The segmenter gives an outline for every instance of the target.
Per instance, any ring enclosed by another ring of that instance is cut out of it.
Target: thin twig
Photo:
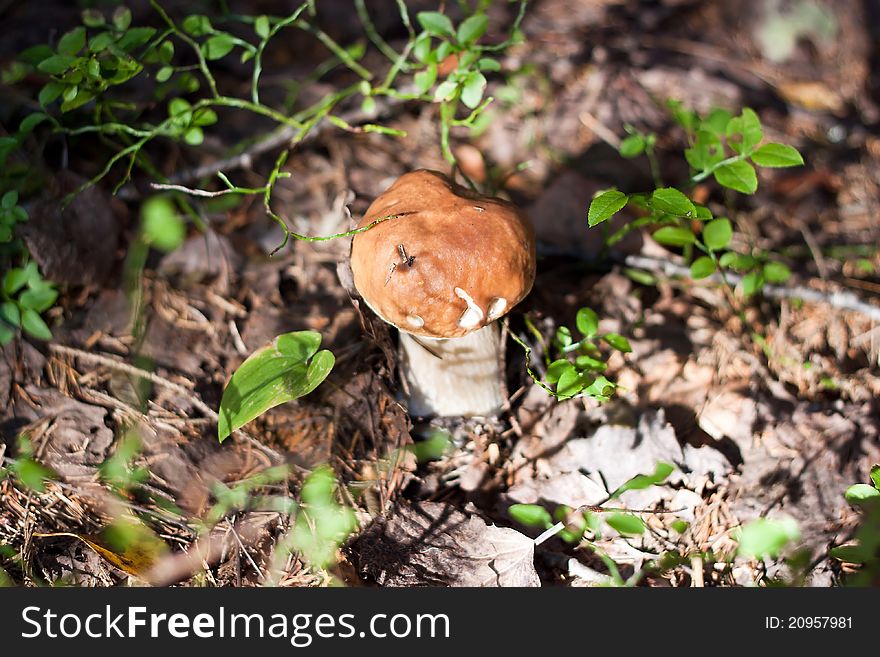
[[[791,286],[765,285],[761,291],[764,296],[777,299],[800,299],[806,302],[824,304],[840,310],[856,312],[880,322],[880,307],[867,303],[851,292],[834,291],[825,292],[801,286]],[[660,273],[670,277],[683,277],[690,278],[690,268],[670,261],[635,255],[630,255],[623,258],[624,264],[630,267]],[[731,286],[737,285],[743,277],[732,272],[725,272]],[[718,283],[723,282],[717,273],[701,280]]]

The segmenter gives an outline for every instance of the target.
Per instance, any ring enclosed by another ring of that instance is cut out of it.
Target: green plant
[[[549,346],[543,336],[530,320],[526,318],[527,327],[544,349],[546,373],[543,382],[530,366],[531,348],[513,332],[512,337],[525,351],[527,372],[534,382],[559,400],[564,400],[582,396],[601,401],[607,401],[616,388],[615,384],[604,376],[607,367],[608,350],[603,350],[600,345],[622,353],[628,353],[632,350],[627,338],[616,333],[599,333],[599,317],[591,308],[583,307],[578,310],[575,320],[576,330],[581,337],[577,340],[568,326],[559,326]]]
[[[15,224],[28,220],[27,212],[18,204],[18,193],[13,189],[0,196],[0,263],[7,265],[17,261],[24,262],[20,267],[9,266],[2,278],[0,313],[0,346],[7,344],[14,338],[18,329],[37,339],[51,340],[52,334],[41,314],[53,306],[59,294],[54,285],[43,278],[35,262],[27,259],[27,253],[22,242],[14,237]]]
[[[851,564],[857,571],[845,579],[848,583],[859,586],[876,585],[880,579],[880,464],[874,464],[870,472],[871,484],[858,483],[850,486],[845,493],[846,500],[860,511],[861,521],[851,541],[846,544],[835,547],[830,550],[830,556],[842,563]]]
[[[753,247],[745,254],[732,250],[733,224],[727,217],[715,217],[708,207],[694,202],[691,196],[677,188],[663,186],[654,154],[655,136],[633,132],[621,143],[620,152],[625,157],[635,157],[645,152],[650,161],[656,187],[652,192],[627,194],[613,188],[594,197],[588,212],[588,225],[592,227],[603,224],[629,204],[641,216],[631,221],[607,238],[607,245],[613,245],[633,229],[647,227],[653,229],[652,237],[661,244],[680,249],[694,279],[704,279],[718,272],[723,282],[730,288],[724,272],[732,270],[743,274],[740,284],[742,294],[747,297],[759,292],[765,284],[786,282],[790,275],[789,269],[772,254]],[[803,158],[795,148],[781,143],[763,143],[763,128],[756,113],[747,107],[736,117],[726,109],[715,108],[705,118],[686,108],[678,101],[670,101],[669,107],[675,120],[685,131],[689,145],[683,154],[692,171],[691,186],[711,178],[723,188],[747,194],[756,193],[758,182],[755,166],[775,168],[803,165]]]

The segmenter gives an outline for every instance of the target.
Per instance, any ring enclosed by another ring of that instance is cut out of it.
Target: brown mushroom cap
[[[371,204],[358,226],[363,227],[383,217],[394,216],[353,238],[351,262],[355,285],[367,304],[383,319],[403,331],[424,337],[445,338],[460,337],[480,328],[502,316],[528,294],[534,281],[536,262],[534,231],[526,217],[509,202],[477,194],[456,184],[443,174],[428,170],[418,170],[403,175]]]

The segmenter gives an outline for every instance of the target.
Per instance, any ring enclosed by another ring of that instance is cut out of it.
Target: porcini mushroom
[[[410,414],[418,416],[490,416],[502,408],[503,400],[500,330],[496,321],[523,299],[533,286],[536,262],[534,232],[526,216],[507,201],[478,194],[460,186],[441,173],[428,170],[418,170],[403,175],[373,202],[358,225],[362,228],[384,217],[392,217],[353,237],[351,259],[354,284],[367,305],[383,320],[399,329],[402,374],[408,389]]]

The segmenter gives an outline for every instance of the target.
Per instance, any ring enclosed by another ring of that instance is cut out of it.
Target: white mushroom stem
[[[475,416],[486,417],[496,414],[504,403],[500,341],[500,327],[494,322],[461,338],[441,339],[417,337],[400,331],[401,370],[409,391],[409,413],[416,416]]]

